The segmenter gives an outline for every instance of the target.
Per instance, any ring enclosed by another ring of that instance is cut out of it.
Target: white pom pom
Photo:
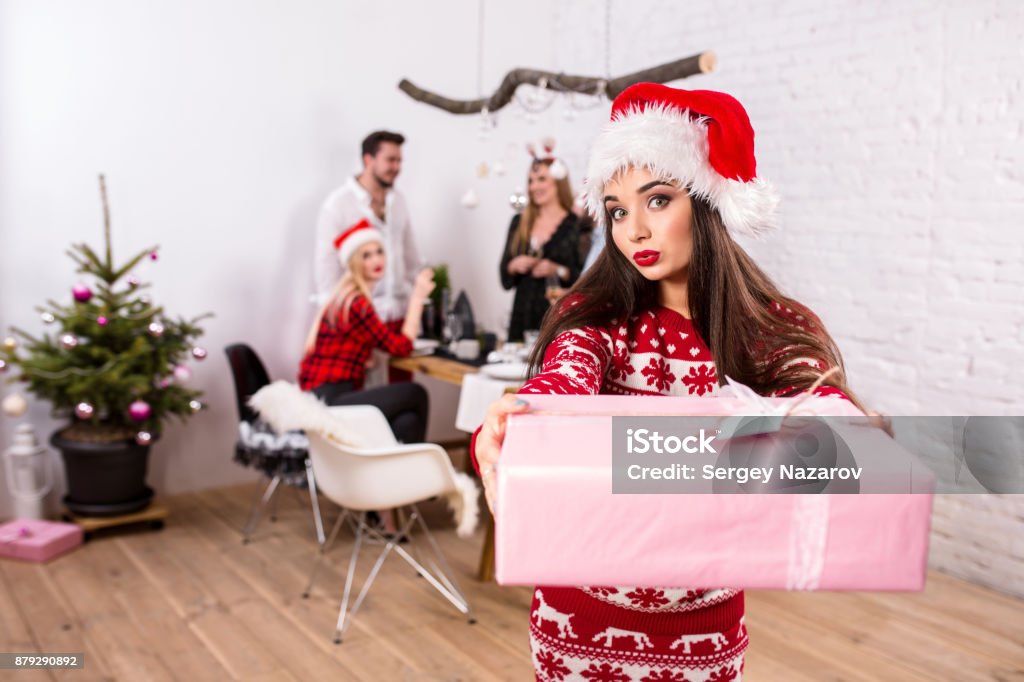
[[[475,208],[479,205],[479,199],[476,193],[473,189],[469,189],[461,198],[461,204],[465,207],[470,209]]]
[[[549,171],[551,177],[557,180],[561,180],[566,178],[568,174],[568,167],[559,159],[557,159],[550,164]]]

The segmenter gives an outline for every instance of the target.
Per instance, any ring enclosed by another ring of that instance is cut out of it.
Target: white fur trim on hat
[[[349,261],[354,253],[364,245],[374,241],[379,242],[383,244],[384,240],[383,235],[379,230],[373,227],[365,227],[357,230],[345,238],[338,247],[338,257],[343,270],[348,268]]]
[[[754,178],[746,182],[725,178],[718,174],[708,161],[707,127],[704,118],[692,118],[687,110],[662,106],[649,106],[642,110],[633,110],[609,122],[594,143],[586,175],[587,207],[601,226],[605,224],[604,186],[616,173],[631,166],[645,168],[660,177],[677,181],[689,187],[691,196],[703,198],[718,210],[726,227],[734,234],[758,236],[776,227],[779,198],[771,183],[761,178]]]

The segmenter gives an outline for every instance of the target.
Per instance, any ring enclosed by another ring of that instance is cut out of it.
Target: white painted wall
[[[247,341],[262,355],[273,377],[294,379],[311,310],[313,229],[320,201],[359,166],[359,143],[370,130],[387,127],[407,134],[404,171],[398,185],[407,195],[424,258],[450,264],[454,286],[472,291],[481,308],[510,308],[510,298],[496,285],[497,260],[511,214],[507,199],[509,178],[480,186],[481,207],[470,213],[459,204],[460,196],[476,182],[476,169],[484,154],[475,119],[460,119],[412,101],[395,87],[401,78],[458,98],[477,95],[477,3],[467,0],[432,3],[394,2],[137,2],[113,0],[92,3],[1,0],[0,15],[0,327],[43,328],[33,307],[50,297],[65,298],[77,278],[63,250],[74,240],[100,244],[102,229],[96,174],[106,172],[112,207],[115,256],[124,258],[153,243],[162,245],[160,261],[140,268],[142,278],[154,282],[152,297],[176,315],[217,314],[205,327],[209,359],[195,367],[194,384],[205,391],[210,408],[183,426],[172,425],[154,451],[150,481],[158,491],[168,493],[247,480],[253,475],[230,462],[237,420],[230,374],[221,348],[234,341]],[[551,62],[548,3],[533,1],[486,8],[488,47],[484,75],[490,88],[514,65]],[[457,390],[434,383],[431,437],[452,437]],[[34,404],[28,417],[46,436],[55,426],[45,404]],[[525,139],[524,121],[503,120],[501,133]],[[12,513],[7,487],[0,482],[0,518]],[[9,444],[14,421],[0,418],[0,444]],[[525,176],[526,152],[508,160]]]
[[[32,307],[47,297],[65,295],[75,279],[62,248],[72,240],[98,241],[101,233],[94,175],[103,169],[110,183],[117,251],[123,256],[153,242],[163,245],[163,258],[143,274],[155,282],[154,298],[182,315],[214,310],[204,343],[212,352],[194,378],[214,408],[169,433],[156,450],[151,480],[160,491],[172,492],[242,480],[248,475],[229,461],[236,417],[222,345],[246,339],[264,355],[275,377],[293,376],[307,319],[312,229],[318,203],[357,163],[357,143],[371,128],[390,127],[408,134],[405,171],[398,184],[407,194],[425,257],[450,263],[456,286],[470,291],[485,323],[494,326],[511,301],[498,287],[494,270],[510,214],[506,196],[526,172],[523,142],[553,133],[577,180],[607,104],[566,121],[560,104],[529,125],[513,111],[501,111],[499,127],[486,141],[477,136],[478,123],[413,103],[394,87],[401,77],[450,96],[475,96],[477,7],[475,2],[134,3],[123,0],[95,3],[0,1],[0,326],[40,327]],[[787,290],[819,312],[844,351],[854,388],[875,408],[897,414],[1020,414],[1024,401],[1024,186],[1018,166],[1023,155],[1024,10],[1014,1],[851,3],[635,0],[613,3],[610,67],[614,75],[711,48],[719,54],[719,71],[685,81],[687,87],[728,90],[746,104],[757,130],[759,170],[778,184],[785,198],[783,230],[749,249]],[[484,89],[491,90],[509,67],[530,65],[599,76],[605,64],[603,3],[576,1],[499,3],[486,5]],[[1024,595],[1021,498],[960,498],[937,501],[932,565]],[[434,387],[435,436],[454,411],[454,394]],[[500,159],[511,169],[505,178],[476,179],[477,164]],[[466,212],[457,200],[472,185],[481,197],[481,208]],[[46,432],[45,406],[36,405],[30,418]],[[9,442],[12,421],[0,419],[0,444]],[[10,508],[0,491],[0,517]]]

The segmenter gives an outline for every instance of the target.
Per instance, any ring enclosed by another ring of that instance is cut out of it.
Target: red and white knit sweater
[[[530,623],[531,648],[537,680],[603,682],[734,682],[742,678],[743,656],[749,640],[743,623],[744,597],[741,590],[725,588],[674,589],[630,586],[600,587],[571,588],[539,587],[535,590]],[[542,371],[524,385],[520,393],[714,396],[718,391],[718,380],[710,351],[695,331],[692,322],[670,308],[658,307],[627,320],[615,321],[611,328],[582,328],[563,333],[546,349]],[[841,392],[825,387],[818,392],[825,395]]]

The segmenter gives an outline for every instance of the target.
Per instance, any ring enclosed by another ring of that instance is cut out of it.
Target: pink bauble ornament
[[[177,365],[173,370],[173,374],[175,381],[182,383],[186,382],[192,377],[192,372],[190,368],[184,365]]]
[[[172,377],[162,377],[154,380],[154,385],[160,389],[164,389],[172,385],[173,381]]]
[[[75,301],[82,303],[86,303],[92,298],[93,294],[92,290],[86,285],[82,283],[77,283],[72,289],[72,293]]]
[[[146,421],[151,416],[152,410],[151,406],[146,402],[142,400],[136,400],[128,407],[128,415],[133,421],[140,422]]]
[[[96,321],[99,326],[106,326],[108,323],[108,318],[102,315],[98,317]]]
[[[75,414],[78,419],[85,420],[92,418],[95,412],[94,406],[86,401],[82,401],[77,404],[75,408]]]
[[[158,260],[158,255],[157,251],[152,251],[149,256],[151,261],[155,261]]]
[[[203,348],[198,346],[193,348],[191,352],[193,356],[196,360],[200,361],[204,360],[207,356],[207,351]]]
[[[127,284],[133,289],[139,286],[140,281],[135,275],[131,275],[127,277]]]

